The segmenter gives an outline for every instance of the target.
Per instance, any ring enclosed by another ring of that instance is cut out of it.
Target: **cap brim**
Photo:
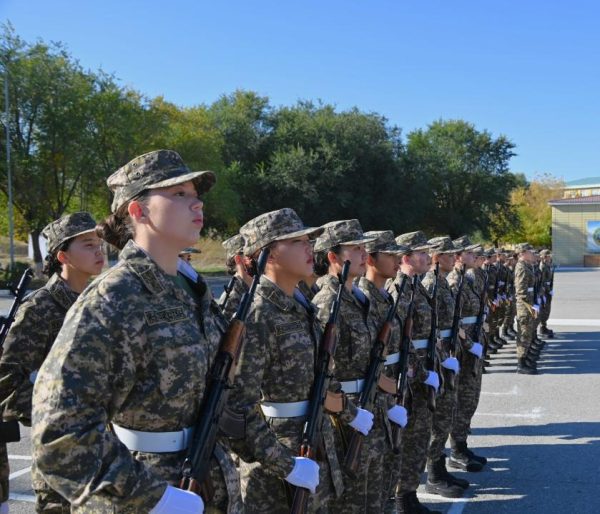
[[[408,252],[410,250],[406,247],[404,247],[397,244],[393,244],[386,248],[382,249],[374,249],[372,253],[376,253],[397,254],[403,254]]]
[[[366,244],[377,241],[378,238],[374,237],[376,238],[362,238],[357,240],[340,242],[339,245],[344,246],[355,245]]]
[[[427,245],[423,245],[415,247],[410,247],[411,251],[426,251],[432,249],[433,249],[437,246],[436,245],[428,244]]]
[[[211,171],[198,171],[185,174],[174,178],[168,179],[146,187],[145,189],[154,189],[178,185],[190,181],[192,181],[197,190],[199,195],[207,194],[216,184],[216,174]]]
[[[96,231],[96,227],[93,227],[95,228],[85,230],[72,235],[64,239],[57,245],[56,245],[52,247],[48,247],[49,250],[55,248],[65,242],[73,239],[74,238],[87,233],[91,233]]]

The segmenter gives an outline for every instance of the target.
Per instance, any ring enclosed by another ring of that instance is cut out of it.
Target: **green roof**
[[[567,182],[566,185],[568,188],[573,187],[578,187],[595,186],[600,184],[600,177],[588,177],[590,178],[581,179],[573,181]]]

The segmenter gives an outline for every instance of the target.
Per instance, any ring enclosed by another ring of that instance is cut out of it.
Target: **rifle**
[[[33,270],[27,269],[22,275],[16,288],[11,285],[9,288],[14,297],[14,299],[7,316],[1,319],[0,334],[0,356],[1,356],[4,344],[17,313],[18,309],[22,303],[28,286],[30,281],[33,276]],[[0,417],[0,443],[16,442],[20,441],[20,430],[18,420],[2,421]]]
[[[438,302],[437,298],[439,270],[439,262],[436,261],[434,271],[435,281],[431,301],[432,312],[431,323],[431,331],[428,342],[427,349],[427,369],[431,372],[435,371],[435,364],[438,322]],[[434,388],[430,386],[428,389],[427,405],[430,412],[435,412],[436,404],[435,398],[436,392]]]
[[[373,410],[379,379],[385,363],[389,341],[393,327],[392,322],[395,315],[408,277],[404,275],[400,286],[395,285],[398,295],[396,299],[390,306],[387,313],[386,319],[380,330],[375,343],[371,351],[371,356],[367,373],[365,380],[363,389],[360,395],[358,404],[360,408],[364,409],[371,412]],[[346,474],[352,479],[356,479],[358,473],[357,470],[361,451],[365,436],[361,432],[355,431],[347,451],[343,468]]]
[[[338,321],[343,292],[347,281],[351,263],[347,259],[344,263],[341,274],[338,274],[339,283],[337,295],[333,303],[328,320],[321,338],[318,358],[316,368],[316,377],[311,392],[306,421],[303,428],[300,445],[299,456],[315,459],[316,452],[329,385],[333,376],[331,370],[337,344]],[[306,514],[310,492],[307,488],[296,487],[290,514]]]
[[[202,497],[205,503],[209,503],[214,495],[214,490],[209,474],[210,462],[218,435],[220,420],[227,402],[229,390],[233,388],[235,374],[243,344],[243,340],[245,332],[245,321],[254,297],[260,278],[264,271],[269,255],[269,248],[264,248],[259,255],[256,270],[250,290],[243,295],[237,310],[230,323],[227,331],[222,337],[220,346],[209,375],[207,388],[194,431],[194,436],[182,468],[183,477],[180,485],[181,489],[190,491]]]
[[[458,286],[458,290],[456,298],[450,340],[450,347],[451,355],[455,356],[457,347],[461,313],[461,304],[462,292],[464,284],[464,278],[466,270],[466,265],[463,264],[460,271],[460,281]],[[447,375],[448,390],[454,390],[455,374],[450,371]]]
[[[477,318],[475,329],[475,342],[479,342],[481,345],[481,335],[485,318],[485,310],[487,302],[487,294],[489,282],[489,275],[486,268],[485,273],[485,278],[483,290],[481,295],[481,299],[479,311]],[[478,359],[474,358],[473,362],[472,371],[472,375],[475,377],[477,374]],[[482,355],[482,359],[484,358],[485,352]]]
[[[492,306],[492,310],[495,311],[497,307],[499,307],[500,303],[500,300],[498,300],[498,296],[499,280],[500,276],[499,269],[497,269],[496,272],[496,277],[493,289],[491,304]],[[495,305],[494,302],[498,302],[498,306]],[[496,268],[498,268],[497,265]]]
[[[223,310],[226,305],[229,297],[234,288],[234,287],[236,280],[236,275],[232,276],[227,285],[224,285],[223,287],[226,294],[223,300],[219,305],[219,307]]]
[[[404,325],[401,346],[401,355],[397,385],[396,405],[405,407],[405,391],[408,372],[408,360],[410,347],[412,338],[413,316],[414,299],[415,295],[414,291],[417,285],[417,278],[415,275],[413,278],[411,296]],[[401,432],[401,427],[395,424],[393,424],[392,431],[393,452],[396,456],[400,454]]]

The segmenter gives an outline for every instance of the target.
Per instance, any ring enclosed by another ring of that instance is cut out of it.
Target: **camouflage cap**
[[[430,251],[431,254],[455,254],[461,252],[462,250],[454,245],[452,241],[449,237],[437,237],[429,240],[428,243],[434,245],[434,247]]]
[[[472,244],[468,236],[464,235],[454,240],[453,241],[454,246],[460,249],[460,251],[474,252],[479,248],[480,244]]]
[[[540,251],[540,256],[544,257],[549,256],[553,255],[552,254],[551,250],[547,249],[542,249],[544,250]]]
[[[485,251],[483,246],[481,245],[474,245],[476,246],[473,250],[469,250],[469,251],[473,251],[476,255],[478,257],[486,257],[486,251]]]
[[[275,241],[293,238],[307,235],[310,237],[315,237],[322,233],[323,229],[318,227],[305,227],[303,223],[295,211],[290,208],[285,208],[265,213],[249,221],[240,228],[240,233],[245,242],[243,251],[245,255],[250,256],[265,246]]]
[[[179,256],[187,254],[198,254],[202,253],[201,250],[197,249],[193,247],[188,247],[186,248],[180,252],[179,251]]]
[[[394,238],[393,232],[388,230],[389,231],[372,231],[364,233],[364,237],[369,238],[377,238],[373,241],[365,244],[365,248],[368,253],[378,253],[401,254],[410,253],[410,248],[406,246],[397,244]]]
[[[426,235],[421,231],[414,231],[416,232],[407,233],[397,236],[396,239],[397,244],[402,245],[409,247],[411,252],[416,251],[428,250],[434,247],[436,245],[429,244]]]
[[[242,254],[244,247],[244,237],[240,234],[236,234],[236,235],[222,242],[222,246],[226,249],[226,258],[229,259],[233,257],[238,254]]]
[[[317,240],[314,248],[315,252],[325,251],[339,245],[348,245],[367,244],[376,241],[377,237],[365,237],[361,225],[357,219],[348,220],[334,221],[323,225],[323,233]]]
[[[216,175],[211,171],[203,171],[191,172],[183,162],[178,153],[170,150],[158,150],[137,157],[112,174],[107,180],[107,185],[115,195],[111,207],[112,212],[116,213],[121,206],[145,190],[167,187],[192,181],[199,195],[205,194],[213,188],[216,183]]]
[[[535,251],[535,248],[530,244],[526,242],[522,243],[516,244],[515,253],[519,254],[527,251],[531,251],[531,252]]]
[[[495,248],[496,254],[501,255],[507,255],[509,252],[505,248],[501,247],[496,249]]]
[[[79,212],[64,216],[46,226],[41,233],[47,240],[47,248],[50,253],[67,240],[82,234],[95,231],[96,227],[96,223],[92,216],[86,212]]]
[[[486,257],[490,258],[496,255],[497,254],[496,249],[492,248],[488,248],[490,249],[485,250]]]

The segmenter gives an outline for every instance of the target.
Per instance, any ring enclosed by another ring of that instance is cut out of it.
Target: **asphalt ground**
[[[418,494],[423,503],[446,514],[488,514],[502,512],[537,514],[573,512],[600,512],[600,388],[600,270],[557,271],[555,279],[555,293],[549,326],[555,330],[555,338],[549,340],[538,364],[540,374],[536,376],[516,375],[516,348],[513,342],[492,357],[492,366],[484,377],[480,405],[472,423],[473,433],[469,440],[469,447],[490,460],[481,473],[455,472],[459,476],[472,482],[464,498],[449,500],[426,494],[422,485]],[[12,513],[33,513],[33,493],[30,483],[29,469],[31,465],[29,431],[23,428],[21,443],[9,444],[11,475],[11,493],[10,508]],[[210,285],[219,296],[226,279],[210,278]],[[9,299],[0,299],[0,313],[9,307]]]

